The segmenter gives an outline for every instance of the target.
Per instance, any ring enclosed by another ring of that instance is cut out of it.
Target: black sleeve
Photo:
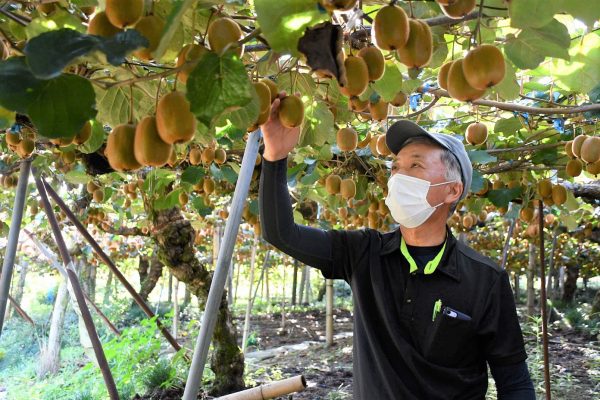
[[[502,270],[490,289],[485,304],[481,321],[477,330],[484,356],[490,365],[513,365],[527,359],[524,347],[524,343],[511,288],[507,272]]]
[[[519,364],[502,366],[494,365],[489,367],[496,384],[498,400],[536,400],[535,391],[529,373],[526,362],[522,360]]]
[[[320,269],[324,277],[328,279],[343,279],[350,283],[353,268],[368,254],[369,236],[366,230],[349,231],[341,230],[323,230],[294,223],[292,207],[287,185],[287,158],[273,162],[263,159],[259,193],[259,206],[262,236],[265,240],[285,253],[310,266]]]

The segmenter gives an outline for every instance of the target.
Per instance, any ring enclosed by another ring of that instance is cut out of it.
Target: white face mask
[[[456,181],[449,181],[436,184],[431,184],[429,181],[406,175],[396,173],[388,180],[388,194],[386,198],[385,203],[389,209],[394,220],[406,228],[416,228],[425,222],[443,202],[435,206],[431,206],[426,198],[430,187],[442,185],[455,182]]]

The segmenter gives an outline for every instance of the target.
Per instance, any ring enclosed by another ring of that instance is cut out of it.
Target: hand
[[[264,149],[263,158],[269,161],[275,161],[287,157],[290,151],[294,148],[298,141],[300,133],[300,127],[292,128],[288,128],[282,125],[279,119],[278,113],[281,100],[286,96],[286,92],[282,91],[272,103],[269,118],[266,123],[261,126],[265,148]]]

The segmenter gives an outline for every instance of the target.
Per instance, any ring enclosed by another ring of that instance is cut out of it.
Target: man
[[[491,261],[455,239],[446,224],[458,201],[467,195],[472,180],[472,167],[462,143],[451,136],[429,133],[410,121],[397,121],[387,132],[386,143],[395,156],[385,202],[400,228],[386,234],[373,229],[349,230],[322,230],[294,223],[286,176],[288,154],[297,143],[300,128],[288,129],[279,124],[277,113],[282,94],[274,101],[269,121],[262,127],[264,146],[259,202],[263,237],[280,250],[321,271],[325,278],[346,280],[352,286],[354,307],[353,365],[355,399],[484,399],[487,389],[487,362],[491,369],[500,399],[536,399],[525,361],[526,354],[507,273]]]

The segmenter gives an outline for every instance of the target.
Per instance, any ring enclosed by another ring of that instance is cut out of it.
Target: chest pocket
[[[465,354],[469,349],[473,339],[473,322],[469,316],[459,311],[444,305],[426,331],[422,343],[422,353],[425,358],[434,363],[443,366],[452,367],[458,365]]]

